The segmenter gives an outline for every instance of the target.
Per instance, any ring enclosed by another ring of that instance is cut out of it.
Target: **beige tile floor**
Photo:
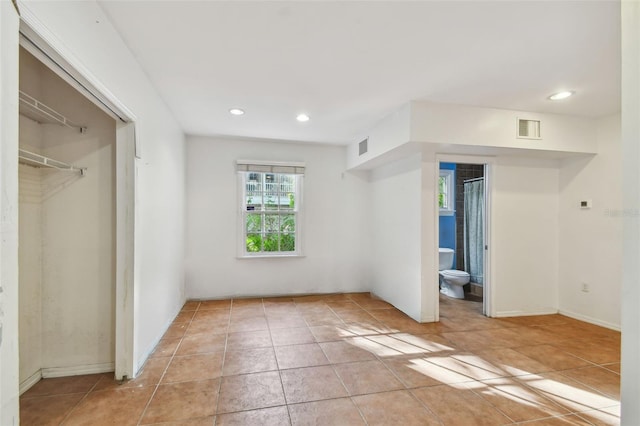
[[[42,380],[21,397],[21,425],[191,425],[502,425],[507,424],[550,425],[614,425],[619,423],[620,333],[558,315],[496,319],[481,316],[481,303],[440,298],[441,322],[420,325],[393,307],[366,294],[324,296],[187,302],[136,379],[119,385],[109,373]]]

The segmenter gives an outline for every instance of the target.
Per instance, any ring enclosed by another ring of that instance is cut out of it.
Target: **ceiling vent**
[[[359,156],[361,156],[366,153],[368,152],[368,138],[365,139],[359,143]]]
[[[540,133],[541,122],[538,120],[532,120],[517,118],[517,137],[523,139],[541,139],[541,131]]]

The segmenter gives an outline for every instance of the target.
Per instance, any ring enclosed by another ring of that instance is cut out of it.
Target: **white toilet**
[[[463,286],[470,282],[470,276],[466,271],[452,270],[455,250],[448,248],[439,248],[439,267],[440,285],[441,287],[440,292],[452,298],[464,299],[464,293]]]

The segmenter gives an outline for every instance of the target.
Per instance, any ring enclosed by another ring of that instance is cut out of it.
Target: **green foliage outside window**
[[[438,199],[439,207],[442,208],[446,208],[446,177],[440,176],[439,179],[439,188]]]
[[[252,208],[246,212],[245,232],[246,238],[246,251],[250,253],[271,252],[292,252],[296,250],[296,233],[295,196],[294,192],[284,192],[281,186],[271,187],[270,192],[260,188],[247,193],[246,205]],[[270,183],[277,185],[281,182],[287,185],[286,191],[296,190],[291,185],[292,177],[275,175],[268,179]],[[268,180],[263,176],[255,176],[258,184]]]

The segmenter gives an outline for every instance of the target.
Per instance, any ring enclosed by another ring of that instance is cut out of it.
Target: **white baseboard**
[[[21,395],[31,388],[33,386],[42,379],[42,370],[40,369],[19,384],[19,394]]]
[[[89,374],[93,374],[111,372],[115,370],[115,363],[102,363],[100,364],[94,364],[65,367],[58,367],[42,368],[42,378],[50,378],[71,376]]]
[[[544,315],[559,314],[558,310],[548,309],[550,310],[536,311],[522,311],[518,310],[510,311],[502,311],[496,312],[495,317],[497,318],[512,317],[529,316]]]
[[[621,331],[621,327],[620,325],[600,320],[584,315],[569,311],[561,310],[558,312],[562,315],[582,321],[592,324],[610,329],[617,331]]]

